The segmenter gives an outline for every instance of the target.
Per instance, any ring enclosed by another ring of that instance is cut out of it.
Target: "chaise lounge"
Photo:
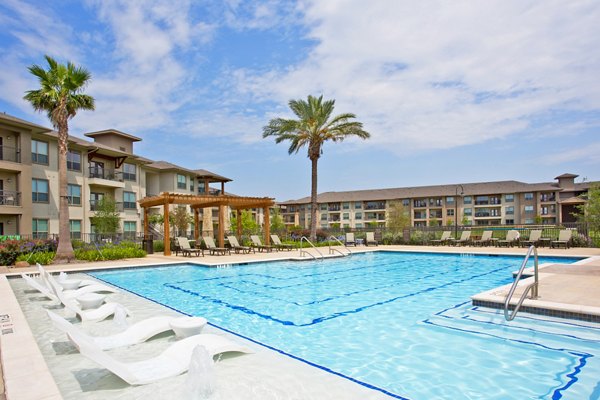
[[[204,243],[211,254],[213,255],[217,254],[218,255],[222,255],[231,254],[231,249],[223,247],[217,247],[212,237],[206,236],[203,239]]]
[[[435,239],[430,242],[433,245],[439,245],[447,243],[450,239],[451,235],[451,231],[444,231],[440,239]]]
[[[204,256],[204,252],[202,249],[196,248],[192,248],[187,238],[183,237],[178,237],[177,240],[178,245],[179,249],[176,249],[176,254],[180,251],[182,252],[183,256],[187,256],[190,257],[193,255],[197,256],[197,257],[201,255]]]
[[[492,241],[492,239],[493,231],[489,230],[485,230],[482,234],[481,238],[477,240],[472,241],[473,246],[479,246],[489,245]]]
[[[268,245],[263,245],[260,239],[257,235],[251,235],[251,239],[253,247],[257,248],[261,253],[263,251],[270,252],[273,250],[273,247]]]
[[[282,243],[278,235],[274,234],[270,235],[273,245],[275,246],[277,250],[292,250],[294,246],[290,244],[286,244]]]
[[[252,247],[245,246],[241,246],[235,236],[229,235],[231,236],[227,236],[228,241],[231,248],[232,249],[238,254],[240,253],[244,253],[248,254],[255,251]]]
[[[356,246],[356,242],[354,234],[355,233],[349,232],[345,234],[345,246],[347,246],[351,245]]]
[[[569,248],[572,237],[572,230],[560,230],[558,240],[555,240],[551,242],[551,248],[558,247],[565,247],[565,249]]]

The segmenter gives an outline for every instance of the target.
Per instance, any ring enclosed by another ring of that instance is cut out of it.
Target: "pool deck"
[[[57,355],[49,341],[57,339],[55,329],[46,329],[45,309],[38,304],[24,304],[24,284],[20,278],[9,282],[8,278],[23,272],[36,272],[35,268],[12,268],[0,267],[0,312],[2,333],[0,337],[0,356],[1,360],[0,399],[20,400],[78,398],[92,399],[109,398],[156,398],[156,393],[169,394],[177,393],[185,384],[185,375],[167,379],[155,384],[134,387],[128,386],[108,390],[104,387],[88,382],[81,375],[88,372],[90,381],[100,376],[103,383],[120,380],[78,354]],[[253,350],[253,354],[226,358],[216,365],[217,391],[212,398],[223,399],[313,399],[330,398],[354,400],[363,399],[387,399],[391,397],[250,342],[209,326],[209,332],[232,337],[234,341],[242,342]],[[579,248],[563,249],[540,248],[539,255],[590,257],[576,266],[559,264],[543,265],[540,270],[540,299],[526,300],[523,306],[538,307],[569,313],[600,316],[600,249]],[[245,262],[288,259],[298,257],[298,251],[240,255],[195,257],[166,257],[157,253],[142,259],[60,265],[52,265],[47,268],[50,272],[66,271],[72,273],[80,271],[188,262],[195,262],[217,266]],[[393,246],[363,247],[359,246],[350,250],[356,252],[379,250],[473,254],[501,254],[525,256],[525,248]],[[159,313],[168,315],[175,312],[159,305],[129,293],[118,293],[116,300],[135,310],[135,321]],[[509,286],[505,286],[472,296],[474,301],[489,302],[503,301]],[[169,343],[169,339],[160,339],[138,347],[147,349],[145,356],[150,357]],[[110,331],[109,321],[95,328]],[[532,278],[527,278],[518,287],[516,297],[521,289]],[[322,253],[327,254],[327,248],[321,248]],[[66,368],[69,372],[60,376]],[[127,352],[116,355],[128,356]]]

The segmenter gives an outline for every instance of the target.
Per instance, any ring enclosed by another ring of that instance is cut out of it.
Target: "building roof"
[[[119,136],[129,139],[135,142],[140,141],[142,141],[142,139],[138,137],[125,133],[115,129],[109,129],[105,130],[98,131],[86,133],[85,132],[84,136],[89,137],[95,138],[95,137],[108,135]]]
[[[517,181],[499,181],[495,182],[470,183],[399,188],[334,192],[327,192],[319,194],[317,199],[318,203],[348,201],[372,201],[394,199],[451,196],[461,195],[466,196],[511,193],[518,193],[534,191],[554,191],[561,190],[553,183],[547,183],[529,184]],[[287,204],[310,203],[310,196],[295,200],[290,200],[279,204]]]
[[[213,181],[214,182],[229,182],[233,180],[203,169],[197,169],[195,170],[194,170],[199,178],[208,178],[208,179]]]
[[[52,129],[35,124],[27,121],[2,112],[0,115],[0,121],[1,121],[10,125],[25,126],[32,129],[34,132],[39,133],[51,131]]]
[[[565,173],[556,177],[555,178],[555,179],[566,178],[577,178],[579,175],[569,173]]]
[[[147,167],[165,171],[170,170],[180,171],[185,172],[189,174],[195,174],[195,171],[185,168],[169,162],[165,161],[155,161],[147,165]]]

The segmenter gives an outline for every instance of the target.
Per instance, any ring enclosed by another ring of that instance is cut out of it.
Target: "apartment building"
[[[70,136],[67,163],[69,210],[71,238],[79,238],[84,233],[95,233],[90,217],[94,216],[102,199],[109,196],[114,199],[121,218],[121,230],[126,235],[133,235],[143,229],[143,216],[137,200],[164,192],[187,194],[219,194],[225,192],[225,185],[230,179],[205,170],[190,170],[168,162],[150,160],[134,153],[134,144],[143,139],[114,129],[85,133],[90,141]],[[50,129],[6,114],[0,114],[0,235],[31,235],[42,238],[58,232],[58,206],[59,198],[57,133]],[[216,210],[208,209],[203,214],[201,231],[212,233]],[[162,212],[158,207],[151,212]],[[216,184],[216,188],[209,185]]]
[[[404,211],[410,215],[412,226],[472,225],[555,224],[563,222],[573,222],[577,219],[573,215],[577,210],[576,206],[584,203],[580,195],[586,193],[592,182],[575,183],[576,175],[566,173],[555,178],[556,182],[538,183],[526,183],[515,181],[505,181],[399,188],[322,193],[318,195],[317,226],[321,228],[339,227],[344,228],[363,228],[373,226],[385,226],[392,204],[401,204]],[[310,196],[305,198],[278,203],[286,225],[308,228],[310,224],[311,211]]]

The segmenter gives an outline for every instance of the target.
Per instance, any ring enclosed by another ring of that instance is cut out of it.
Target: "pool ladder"
[[[332,235],[328,238],[328,239],[330,243],[329,246],[329,254],[333,254],[336,252],[343,256],[349,256],[353,255],[349,248],[336,237]],[[347,250],[347,253],[345,253],[336,248],[332,248],[331,243],[332,240],[337,242]]]
[[[531,299],[538,299],[538,286],[539,281],[538,274],[538,255],[537,248],[533,245],[529,247],[529,248],[513,284],[510,289],[504,304],[504,316],[507,321],[512,321],[515,317],[530,290],[531,290]],[[519,300],[515,306],[513,312],[510,314],[509,308],[510,302],[523,273],[532,252],[534,255],[534,282],[528,285],[525,289]]]
[[[316,256],[309,252],[303,249],[302,245],[305,240],[320,256],[320,259],[323,260],[324,256],[317,248],[307,237],[303,236],[302,237],[300,243],[300,257],[303,257],[305,253],[306,254],[310,255],[313,259],[317,260]]]

